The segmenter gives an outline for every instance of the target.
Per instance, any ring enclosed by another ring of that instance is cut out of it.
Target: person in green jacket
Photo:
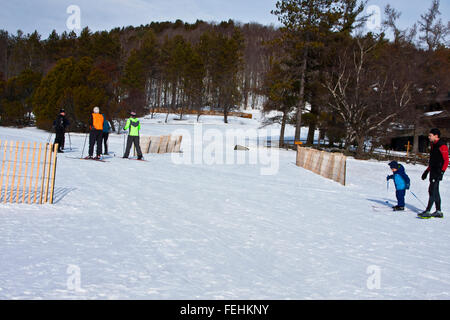
[[[127,121],[125,127],[122,129],[126,131],[129,130],[129,131],[126,148],[123,158],[128,158],[133,143],[135,147],[138,155],[138,160],[141,160],[143,157],[139,141],[139,132],[141,127],[139,121],[136,117],[136,113],[134,112],[130,112],[131,116]]]

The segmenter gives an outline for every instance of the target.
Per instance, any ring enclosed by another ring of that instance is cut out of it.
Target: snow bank
[[[392,184],[387,191],[386,176],[390,172],[387,163],[349,159],[347,167],[347,188],[295,166],[295,151],[277,150],[278,170],[270,175],[261,175],[262,163],[251,164],[247,159],[243,164],[174,163],[171,155],[147,155],[148,163],[122,159],[123,135],[110,135],[110,150],[117,154],[105,163],[68,158],[81,156],[85,135],[71,134],[72,150],[58,157],[55,204],[40,206],[0,204],[0,299],[450,299],[450,245],[449,220],[421,220],[414,218],[427,199],[427,182],[420,179],[424,166],[405,165],[412,182],[412,190],[419,200],[409,193],[406,197],[408,212],[396,213],[382,207],[386,201],[394,205],[395,196]],[[143,134],[164,135],[181,128],[194,136],[193,119],[166,125],[156,120],[143,120]],[[201,117],[204,132],[213,129],[223,133],[230,128],[259,128],[256,120],[232,118],[229,125],[223,125],[217,117]],[[20,129],[0,128],[1,139],[46,142],[49,134],[34,128]],[[444,213],[448,212],[449,177],[445,176],[441,188]],[[185,153],[196,140],[183,140]],[[236,152],[223,142],[223,155]],[[260,149],[254,143],[247,154],[248,158]],[[205,149],[220,141],[205,142]]]

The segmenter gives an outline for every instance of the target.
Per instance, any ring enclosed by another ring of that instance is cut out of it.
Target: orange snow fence
[[[0,140],[0,203],[16,203],[39,204],[48,203],[53,204],[58,144],[41,143],[31,142],[24,142],[4,141]]]

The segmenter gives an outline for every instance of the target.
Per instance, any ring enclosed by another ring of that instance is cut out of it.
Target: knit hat
[[[60,109],[59,113],[65,113],[65,110],[64,109]]]
[[[396,168],[394,169],[398,169],[399,165],[397,161],[391,161],[389,164],[389,166],[391,169]]]
[[[130,115],[135,116],[136,116],[136,112],[132,111],[131,110]]]
[[[434,128],[430,130],[430,133],[434,135],[437,135],[439,138],[441,135],[441,133],[439,129],[435,128]]]
[[[99,113],[100,109],[98,107],[94,107],[93,112],[95,113]]]

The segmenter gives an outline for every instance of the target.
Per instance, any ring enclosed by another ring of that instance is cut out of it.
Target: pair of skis
[[[396,211],[392,209],[394,208],[390,205],[389,201],[385,201],[385,205],[372,205],[373,210],[379,212],[408,212],[410,211],[418,214],[421,212],[414,210],[412,210],[405,208],[405,210],[400,211]],[[430,217],[422,217],[418,215],[417,214],[417,218],[420,219],[426,220],[435,218],[437,218],[432,216]]]
[[[401,213],[402,212],[406,212],[411,211],[411,210],[405,207],[404,210],[394,210],[393,206],[388,202],[390,201],[386,201],[385,200],[384,205],[372,205],[372,209],[375,211],[392,212],[397,212]]]
[[[66,158],[76,159],[83,160],[89,160],[101,162],[111,162],[107,160],[104,159],[106,158],[100,158],[100,159],[85,157],[86,158],[74,157],[69,157],[67,156]],[[149,161],[144,159],[130,158],[121,158],[120,159],[129,160],[142,161],[147,162]]]
[[[71,157],[67,156],[65,157],[71,159],[88,160],[102,162],[110,162],[101,158],[84,157]]]
[[[402,212],[409,211],[405,206],[405,209],[404,210],[400,210],[398,211],[394,210],[392,206],[390,206],[387,202],[386,206],[382,205],[378,206],[379,205],[372,205],[372,209],[375,211],[391,212]]]

